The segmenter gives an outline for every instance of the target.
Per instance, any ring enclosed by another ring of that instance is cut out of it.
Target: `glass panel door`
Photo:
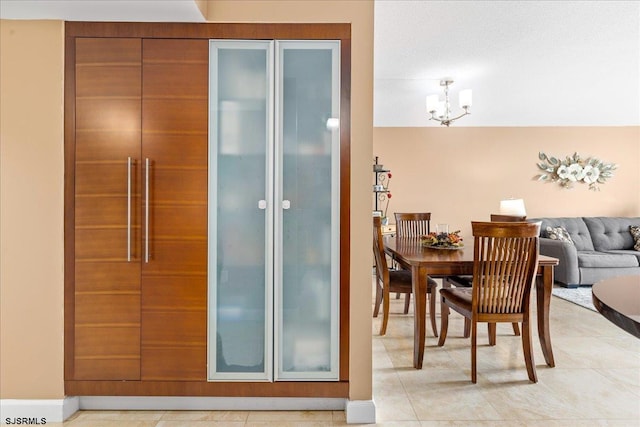
[[[276,248],[275,273],[276,292],[275,309],[276,317],[275,343],[276,380],[338,380],[339,269],[339,41],[276,41],[276,145],[275,168],[276,174],[275,199],[277,203],[275,229]]]
[[[273,326],[272,314],[273,286],[273,180],[272,159],[273,133],[273,77],[272,42],[212,40],[210,44],[209,181],[209,249],[208,270],[209,292],[209,318],[208,375],[210,380],[237,380],[268,381],[272,380]]]

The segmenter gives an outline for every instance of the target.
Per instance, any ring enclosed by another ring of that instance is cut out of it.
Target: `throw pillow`
[[[629,226],[629,230],[635,241],[634,248],[636,251],[640,251],[640,226],[635,226],[631,225],[633,226]]]
[[[563,226],[554,227],[548,226],[546,229],[546,237],[552,239],[564,242],[573,243],[573,241],[567,230]]]

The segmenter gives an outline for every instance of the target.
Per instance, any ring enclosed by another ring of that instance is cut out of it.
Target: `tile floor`
[[[412,316],[402,314],[402,300],[392,300],[392,314],[386,336],[378,337],[379,318],[373,321],[373,385],[379,426],[505,426],[554,427],[583,426],[640,426],[640,341],[607,321],[599,314],[552,296],[551,321],[551,334],[556,364],[556,368],[547,368],[536,335],[534,340],[535,358],[539,383],[533,384],[528,381],[519,337],[513,336],[510,324],[498,325],[498,344],[492,348],[486,345],[486,327],[481,329],[478,354],[478,384],[470,383],[470,340],[461,338],[462,320],[457,314],[451,315],[449,335],[444,347],[437,348],[437,341],[428,330],[423,370],[412,369]],[[176,411],[80,411],[62,425],[70,427],[140,427],[277,426],[328,426],[345,425],[344,413],[339,411],[248,412],[244,411],[184,412]]]

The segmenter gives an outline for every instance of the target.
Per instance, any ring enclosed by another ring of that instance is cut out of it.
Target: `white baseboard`
[[[0,423],[11,424],[27,424],[25,418],[32,422],[37,419],[41,424],[57,422],[60,423],[67,419],[79,409],[79,399],[76,397],[68,397],[63,399],[0,399],[0,412],[2,415]]]
[[[172,396],[163,397],[153,396],[146,397],[142,396],[81,396],[79,400],[79,409],[84,410],[345,410],[346,399],[342,398],[282,398],[260,397],[194,397]]]
[[[375,402],[372,400],[363,400],[359,401],[347,401],[346,408],[345,407],[346,420],[348,424],[372,424],[376,423]]]

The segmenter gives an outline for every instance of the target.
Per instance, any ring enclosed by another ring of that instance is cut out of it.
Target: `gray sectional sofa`
[[[571,218],[532,218],[528,221],[541,221],[540,253],[560,259],[559,264],[555,269],[555,280],[561,284],[570,287],[576,287],[580,285],[590,285],[606,278],[624,275],[640,275],[640,251],[634,250],[634,239],[629,230],[629,225],[640,225],[640,217],[575,217]],[[570,237],[571,242],[548,238],[547,227],[563,232],[559,227],[564,228]]]

